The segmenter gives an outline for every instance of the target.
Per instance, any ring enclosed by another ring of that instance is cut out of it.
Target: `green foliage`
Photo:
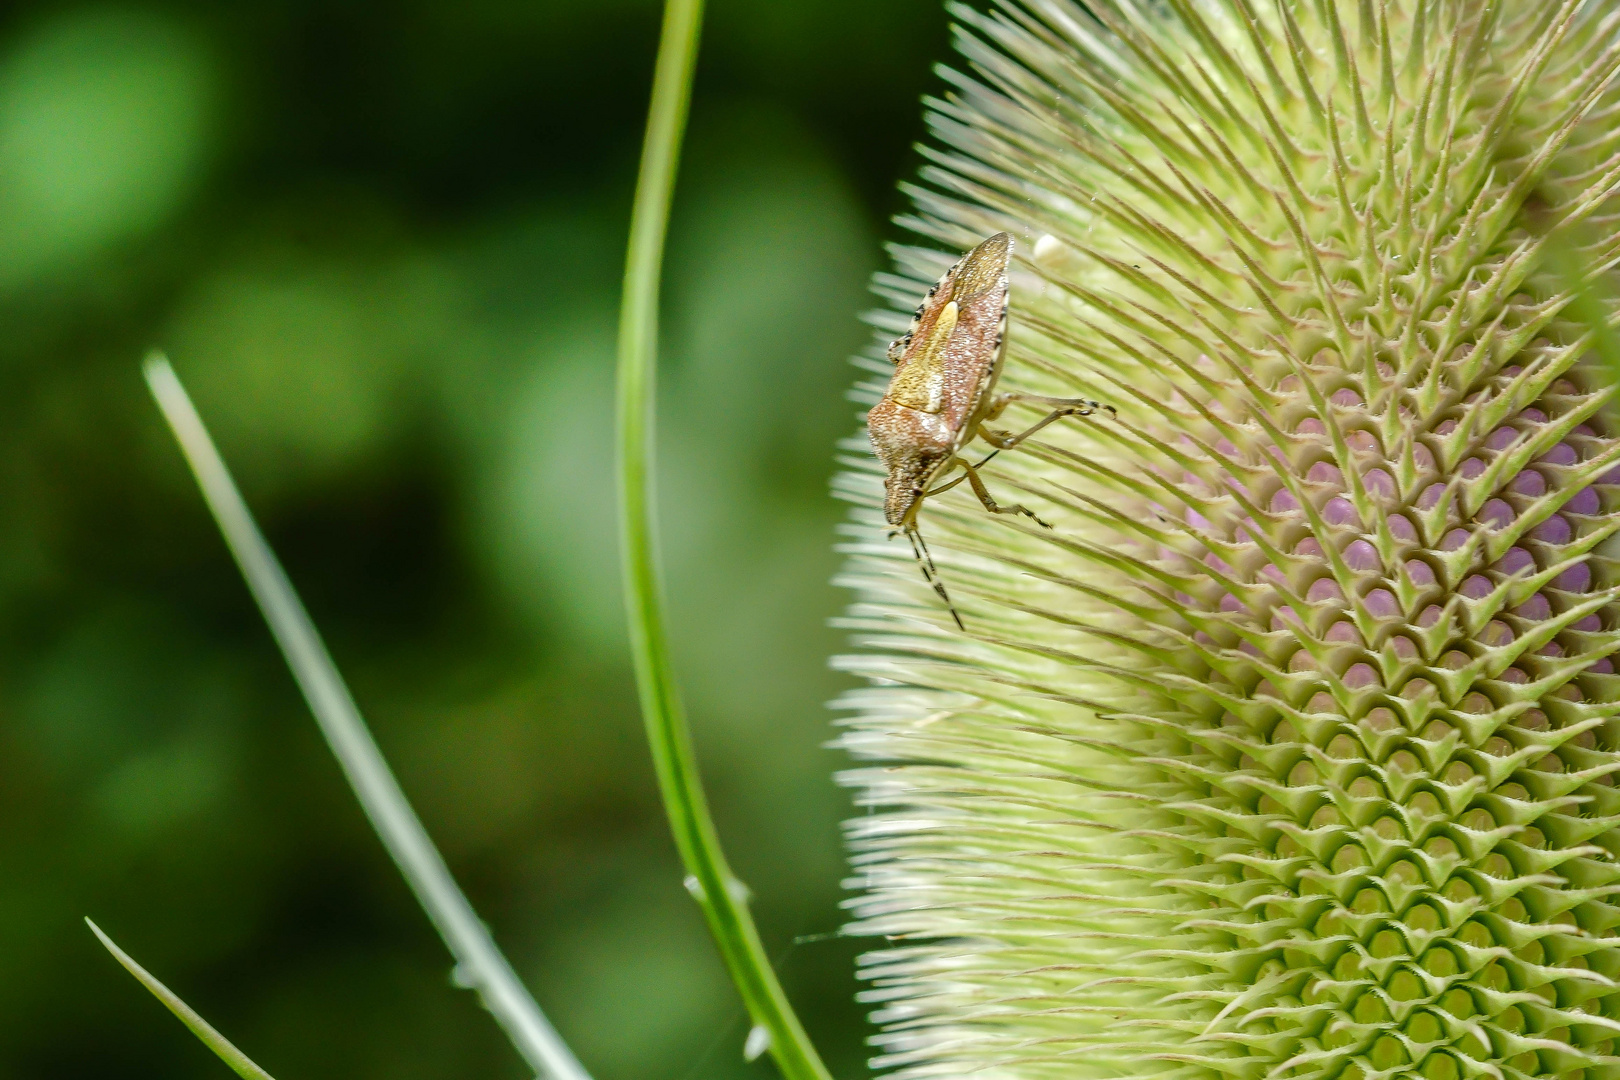
[[[1620,681],[1620,586],[1609,540],[1620,526],[1620,441],[1604,366],[1585,360],[1594,321],[1568,306],[1579,291],[1610,325],[1620,154],[1620,47],[1609,6],[1576,2],[1136,3],[1029,0],[985,17],[960,7],[960,47],[972,68],[930,112],[936,139],[911,226],[954,252],[1001,228],[1022,237],[1007,382],[1024,391],[1109,399],[1120,420],[1063,424],[987,469],[991,487],[1030,502],[1056,529],[989,518],[960,490],[931,503],[923,524],[968,628],[958,635],[904,552],[884,542],[871,466],[846,474],[840,488],[858,504],[848,579],[862,594],[849,619],[870,649],[843,662],[877,684],[850,696],[849,750],[885,764],[849,775],[874,813],[851,823],[862,882],[858,929],[892,943],[866,959],[888,1066],[907,1076],[1265,1078],[1609,1077],[1617,1073],[1620,814]],[[881,288],[896,301],[890,331],[950,256],[906,248]]]
[[[140,380],[138,360],[155,343],[172,358],[434,839],[523,980],[601,1080],[770,1076],[770,1061],[743,1062],[748,1023],[686,891],[642,747],[614,556],[612,348],[624,237],[660,8],[653,2],[437,5],[251,0],[236,4],[77,5],[23,0],[0,23],[0,635],[0,1075],[218,1077],[221,1067],[114,971],[79,919],[92,912],[255,1056],[297,1080],[530,1075],[473,995],[453,991],[451,962],[354,803]],[[858,313],[945,24],[935,0],[758,4],[714,5],[669,247],[660,407],[661,487],[675,644],[719,825],[783,979],[839,1076],[858,1068],[865,1028],[852,999],[850,942],[792,940],[837,928],[844,796],[831,785],[825,702],[843,686],[823,660],[836,645],[826,450],[851,422],[846,355],[860,344]],[[15,220],[30,221],[49,250],[14,243]]]

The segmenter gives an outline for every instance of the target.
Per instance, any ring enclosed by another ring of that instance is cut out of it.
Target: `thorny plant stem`
[[[455,959],[457,981],[478,993],[525,1061],[545,1080],[590,1080],[589,1075],[537,1006],[454,880],[372,738],[347,687],[280,564],[258,528],[200,418],[167,360],[154,353],[144,365],[149,387],[180,444],[210,508],[323,733],[371,823]]]
[[[617,414],[622,535],[621,551],[630,636],[643,715],[662,797],[673,835],[688,875],[687,887],[700,905],[753,1024],[769,1033],[769,1049],[787,1080],[829,1080],[829,1076],[792,1009],[769,962],[746,904],[747,891],[727,865],[705,798],[669,650],[655,528],[654,475],[657,324],[663,251],[680,147],[687,113],[702,15],[702,0],[668,0],[656,63],[651,104],[633,207],[619,331]]]

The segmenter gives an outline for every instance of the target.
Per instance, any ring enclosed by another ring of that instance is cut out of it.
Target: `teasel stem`
[[[829,1075],[791,1007],[764,950],[746,902],[747,891],[727,864],[703,791],[689,729],[670,654],[656,535],[654,489],[656,355],[661,265],[681,141],[688,110],[702,14],[702,0],[669,0],[665,8],[648,122],[632,214],[619,333],[617,404],[622,569],[631,644],[641,705],[662,799],[687,876],[686,887],[698,902],[755,1028],[768,1034],[770,1051],[788,1080],[828,1080]]]

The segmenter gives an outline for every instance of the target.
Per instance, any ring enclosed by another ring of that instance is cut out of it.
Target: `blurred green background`
[[[267,636],[139,379],[138,359],[153,344],[168,349],[446,857],[545,1008],[600,1080],[771,1075],[741,1061],[744,1019],[688,898],[654,797],[624,650],[615,565],[609,401],[618,276],[658,22],[651,0],[239,2],[114,6],[13,2],[0,13],[0,952],[0,1078],[223,1077],[225,1071],[102,953],[80,921],[88,914],[280,1078],[524,1076],[524,1068],[471,996],[450,987],[448,958],[360,816]],[[947,45],[937,0],[719,0],[711,7],[669,253],[661,439],[667,564],[686,687],[722,831],[789,987],[836,1073],[857,1075],[865,1054],[849,941],[793,939],[836,929],[843,863],[827,700],[836,693],[832,529],[841,512],[826,494],[835,440],[855,430],[847,357],[867,337],[856,320],[921,129],[918,101]]]

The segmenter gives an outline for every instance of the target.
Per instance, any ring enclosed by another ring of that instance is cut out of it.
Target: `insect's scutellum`
[[[985,509],[994,514],[1023,514],[1045,528],[1052,527],[1023,505],[1001,506],[993,499],[976,469],[1002,450],[1011,449],[1051,423],[1065,416],[1084,416],[1111,407],[1089,400],[994,392],[1005,355],[1012,237],[1003,231],[983,240],[947,271],[919,305],[908,332],[891,344],[887,356],[897,367],[882,400],[868,412],[867,431],[885,469],[885,517],[894,532],[907,535],[924,578],[940,596],[959,628],[965,629],[922,539],[917,517],[924,501],[966,480]],[[1026,430],[1016,434],[985,427],[1016,400],[1046,406],[1050,413]],[[977,437],[996,448],[977,464],[970,464],[961,453]],[[942,483],[957,468],[963,475]]]

